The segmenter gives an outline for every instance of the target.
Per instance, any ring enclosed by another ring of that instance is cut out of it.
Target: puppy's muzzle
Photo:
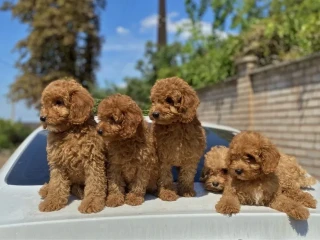
[[[40,121],[45,122],[46,121],[46,117],[44,116],[40,116]]]
[[[243,170],[241,169],[237,169],[235,170],[236,174],[241,175],[243,172]]]
[[[152,115],[155,119],[159,118],[160,114],[159,112],[153,112]]]

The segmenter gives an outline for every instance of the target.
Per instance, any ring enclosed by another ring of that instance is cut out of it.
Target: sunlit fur
[[[98,117],[100,121],[97,127],[105,140],[108,144],[109,154],[108,179],[108,195],[106,205],[110,207],[116,207],[125,203],[131,205],[139,205],[143,203],[146,190],[154,193],[157,189],[156,185],[158,173],[156,162],[155,151],[151,133],[147,123],[143,119],[142,111],[134,101],[128,96],[117,94],[104,99],[98,106]]]
[[[277,169],[281,156],[276,146],[272,144],[270,140],[256,132],[244,131],[234,137],[230,144],[229,154],[227,158],[229,173],[231,177],[226,184],[223,194],[220,200],[216,205],[217,212],[227,214],[238,213],[240,210],[240,205],[247,205],[268,206],[279,211],[285,212],[290,216],[296,219],[304,220],[309,217],[309,210],[305,207],[316,208],[316,201],[311,194],[304,192],[295,184],[285,186],[281,182],[280,177],[277,176]]]
[[[159,196],[162,200],[175,201],[178,197],[174,184],[171,170],[173,166],[179,167],[178,189],[178,195],[186,197],[191,197],[195,196],[194,185],[194,178],[198,164],[205,148],[205,133],[196,115],[197,108],[199,104],[199,100],[194,90],[184,80],[176,77],[158,80],[151,90],[151,98],[152,104],[149,115],[153,122],[153,135],[155,139],[158,157],[160,163]],[[159,112],[159,118],[154,118],[154,112]]]
[[[206,153],[205,158],[204,165],[201,176],[200,181],[204,182],[205,189],[209,191],[216,192],[222,192],[223,190],[228,177],[229,177],[228,170],[227,162],[226,160],[228,153],[228,148],[223,146],[216,146],[211,148],[209,152]]]
[[[43,91],[41,101],[42,106],[40,115],[47,118],[43,125],[49,131],[47,141],[47,156],[50,169],[50,182],[42,187],[39,193],[44,199],[39,206],[40,211],[48,212],[58,210],[67,205],[71,186],[75,184],[84,187],[83,199],[78,209],[83,213],[100,212],[105,207],[106,187],[105,160],[106,150],[103,140],[96,132],[96,123],[92,115],[93,99],[85,88],[84,88],[74,80],[58,80],[49,84]]]
[[[227,167],[228,148],[221,146],[216,146],[211,148],[211,149],[205,156],[204,166],[202,171],[202,175],[200,180],[204,183],[206,190],[214,192],[222,192],[226,183],[227,178],[229,175]],[[281,153],[280,160],[275,172],[279,179],[279,181],[282,187],[291,186],[301,188],[306,188],[310,187],[316,183],[316,178],[308,176],[307,172],[300,166],[295,157],[291,156]],[[215,186],[218,182],[219,186]]]

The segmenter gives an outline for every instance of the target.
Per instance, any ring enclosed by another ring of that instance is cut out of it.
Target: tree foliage
[[[131,95],[144,109],[148,108],[150,88],[157,79],[173,76],[180,76],[195,88],[200,88],[220,81],[235,74],[234,60],[247,55],[254,55],[258,57],[260,66],[271,64],[276,62],[294,59],[320,50],[320,1],[308,0],[209,0],[196,1],[192,0],[185,0],[185,7],[191,24],[180,29],[179,33],[186,31],[190,32],[190,38],[183,42],[175,42],[157,51],[154,44],[147,42],[144,58],[137,63],[137,69],[141,74],[141,78],[126,78],[127,86],[122,89],[123,93]],[[212,35],[203,35],[201,28],[201,22],[204,15],[209,10],[213,12]]]
[[[0,132],[0,150],[7,149],[11,149],[18,146],[32,131],[29,127],[26,127],[20,123],[14,123],[8,120],[6,120],[0,119],[0,127],[1,125]]]
[[[20,52],[20,57],[15,65],[20,69],[20,74],[11,86],[10,96],[14,101],[22,99],[25,99],[29,105],[38,106],[40,96],[43,89],[48,83],[61,77],[72,76],[85,86],[95,83],[95,76],[94,71],[98,66],[97,58],[100,52],[102,38],[99,35],[99,10],[105,8],[105,0],[40,0],[36,1],[30,0],[19,0],[14,2],[10,1],[5,1],[0,9],[4,10],[11,11],[12,15],[22,23],[27,25],[29,33],[27,37],[17,43],[15,49]]]

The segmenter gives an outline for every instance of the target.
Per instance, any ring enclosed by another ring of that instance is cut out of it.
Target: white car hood
[[[94,214],[81,214],[77,209],[81,201],[71,198],[68,206],[57,212],[44,213],[37,210],[41,199],[38,193],[40,186],[2,186],[0,190],[1,203],[0,208],[0,239],[5,239],[13,237],[34,239],[39,238],[46,239],[69,238],[88,239],[93,238],[98,239],[107,238],[153,239],[175,238],[187,239],[195,235],[203,239],[214,236],[220,239],[227,238],[244,238],[248,239],[269,238],[293,239],[302,237],[315,238],[320,236],[320,230],[319,226],[320,218],[319,204],[317,209],[310,209],[311,216],[308,221],[297,221],[290,219],[284,214],[265,207],[242,206],[240,213],[231,217],[221,215],[215,212],[214,207],[221,195],[206,192],[200,183],[195,183],[197,198],[181,198],[174,202],[165,202],[148,194],[143,205],[134,207],[126,205],[115,208],[105,208],[102,212]],[[310,191],[316,198],[320,200],[320,187],[318,183],[314,191]],[[52,234],[47,235],[48,231]]]

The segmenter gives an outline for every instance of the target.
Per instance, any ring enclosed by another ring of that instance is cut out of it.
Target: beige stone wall
[[[245,130],[249,129],[259,131],[272,139],[275,144],[284,152],[296,156],[300,163],[307,169],[309,173],[320,179],[320,53],[295,61],[262,68],[254,69],[254,58],[250,58],[238,64],[238,75],[221,83],[199,90],[198,92],[201,102],[198,113],[201,120],[231,126],[241,130]]]

